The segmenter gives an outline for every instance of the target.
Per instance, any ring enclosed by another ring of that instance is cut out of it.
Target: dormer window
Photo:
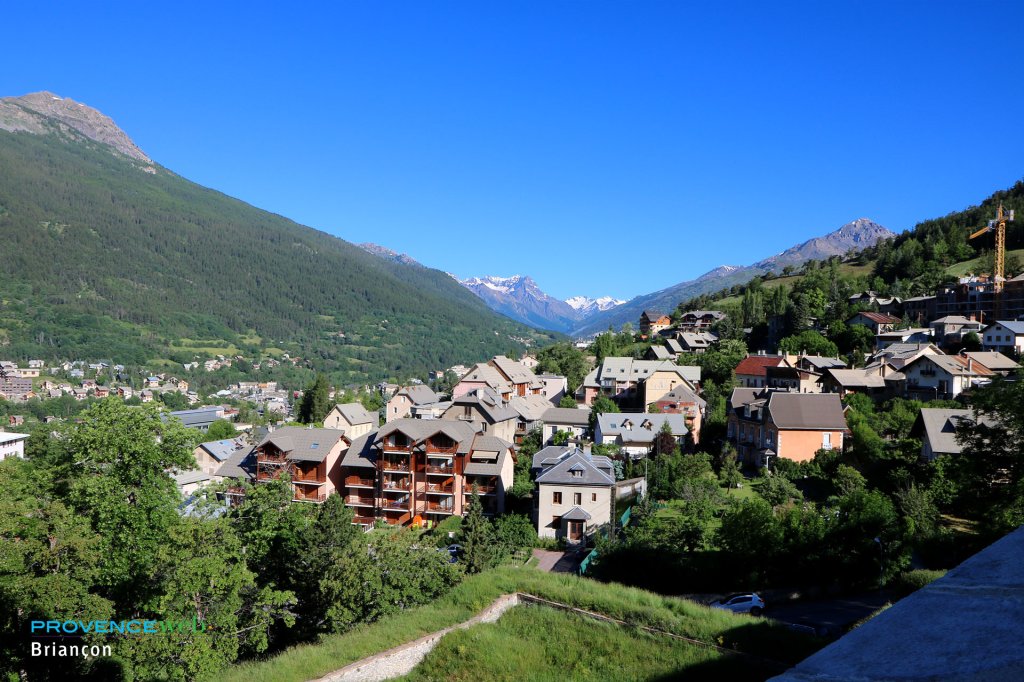
[[[573,478],[582,478],[583,474],[583,470],[572,470],[571,474]]]

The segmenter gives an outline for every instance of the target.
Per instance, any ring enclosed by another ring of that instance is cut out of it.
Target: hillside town
[[[228,483],[222,499],[239,505],[246,487],[288,475],[296,502],[322,502],[335,493],[353,510],[353,523],[366,529],[381,524],[429,528],[466,511],[471,494],[479,494],[485,515],[500,515],[510,508],[505,497],[526,473],[533,485],[531,515],[538,535],[584,546],[611,525],[615,499],[632,499],[646,491],[645,478],[625,478],[623,463],[643,460],[664,444],[660,433],[685,452],[698,448],[709,405],[702,395],[701,366],[688,364],[719,345],[715,330],[728,316],[717,310],[695,310],[673,315],[644,310],[637,324],[644,357],[587,357],[592,367],[577,387],[562,375],[537,372],[538,357],[528,354],[516,361],[502,355],[468,366],[458,365],[404,385],[385,383],[359,390],[378,397],[379,409],[368,409],[360,402],[337,403],[317,424],[295,422],[299,392],[285,390],[273,382],[239,382],[202,397],[185,380],[165,372],[128,376],[123,365],[72,360],[50,368],[41,360],[0,362],[0,399],[13,406],[40,399],[119,399],[141,405],[172,393],[184,400],[185,409],[166,410],[166,416],[204,434],[217,421],[231,423],[234,435],[195,446],[196,469],[170,472],[187,502],[212,483]],[[935,296],[902,300],[868,291],[851,296],[848,303],[859,308],[846,325],[866,327],[874,338],[873,351],[855,368],[842,358],[780,352],[747,354],[731,369],[735,385],[727,399],[725,440],[748,475],[776,470],[776,462],[809,463],[822,451],[849,449],[850,435],[844,402],[856,394],[877,404],[893,398],[954,402],[996,377],[1015,376],[1024,343],[1024,322],[1007,319],[980,322],[993,309],[984,278],[971,277]],[[921,407],[914,430],[924,460],[959,451],[953,432],[957,421],[973,418],[968,408]],[[0,427],[0,457],[22,457],[32,421],[11,412]],[[214,371],[234,359],[221,357],[191,363],[185,370]],[[540,446],[521,454],[522,445],[534,433]],[[457,378],[443,393],[438,387],[445,376]],[[239,414],[261,417],[259,426],[239,419]],[[61,418],[46,414],[41,421],[49,425]],[[327,398],[345,395],[332,387]],[[982,294],[965,298],[968,287]]]

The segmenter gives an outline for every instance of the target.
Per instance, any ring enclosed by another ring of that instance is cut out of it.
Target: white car
[[[727,596],[711,604],[712,608],[730,611],[737,613],[748,613],[755,616],[761,615],[766,606],[764,601],[757,593],[740,593]]]

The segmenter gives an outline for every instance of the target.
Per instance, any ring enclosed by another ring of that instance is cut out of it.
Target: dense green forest
[[[0,132],[0,240],[4,245],[0,266],[0,344],[4,358],[84,359],[99,358],[139,365],[163,358],[181,361],[231,350],[253,357],[291,352],[342,382],[404,377],[524,347],[524,340],[544,342],[548,337],[491,312],[480,300],[441,271],[393,263],[370,255],[349,243],[197,185],[157,166],[150,174],[107,148],[51,135]]]

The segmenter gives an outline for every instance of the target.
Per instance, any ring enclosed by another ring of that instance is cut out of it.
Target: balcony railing
[[[383,509],[402,510],[408,510],[410,506],[410,499],[408,498],[397,500],[385,500],[381,506]]]
[[[347,495],[343,498],[347,505],[362,506],[374,507],[377,501],[372,497],[353,495]]]
[[[448,446],[435,445],[428,440],[425,445],[425,449],[428,454],[436,453],[443,454],[451,454],[453,455],[457,453],[457,444],[455,444]]]
[[[384,492],[399,491],[407,491],[411,489],[411,485],[407,477],[404,481],[392,480],[384,480],[381,487]]]
[[[370,526],[374,525],[376,521],[375,517],[363,516],[357,516],[359,515],[353,517],[353,523],[357,525]]]
[[[450,514],[454,513],[454,507],[453,505],[437,502],[427,501],[426,506],[426,511],[433,513],[443,513]]]
[[[277,464],[288,463],[287,457],[286,453],[259,453],[257,456],[257,464]]]
[[[441,474],[450,475],[454,474],[454,466],[427,466],[425,471],[429,474]]]
[[[371,478],[367,479],[361,478],[357,476],[349,476],[344,481],[346,486],[353,487],[375,487],[375,480]]]
[[[426,483],[426,489],[428,493],[450,494],[454,494],[455,487],[454,484],[450,484],[446,485],[433,483]]]
[[[325,492],[318,488],[307,490],[300,488],[296,488],[294,491],[293,501],[323,502],[327,497],[326,492]]]
[[[495,484],[475,484],[479,495],[495,494],[497,488]],[[464,493],[468,496],[472,494],[473,486],[471,483],[467,483],[464,488]]]
[[[292,473],[292,480],[297,483],[322,484],[327,481],[320,481],[317,474],[315,471],[306,473],[297,470]]]
[[[408,472],[410,469],[408,462],[390,461],[383,459],[381,461],[381,468],[385,471],[389,471]]]

